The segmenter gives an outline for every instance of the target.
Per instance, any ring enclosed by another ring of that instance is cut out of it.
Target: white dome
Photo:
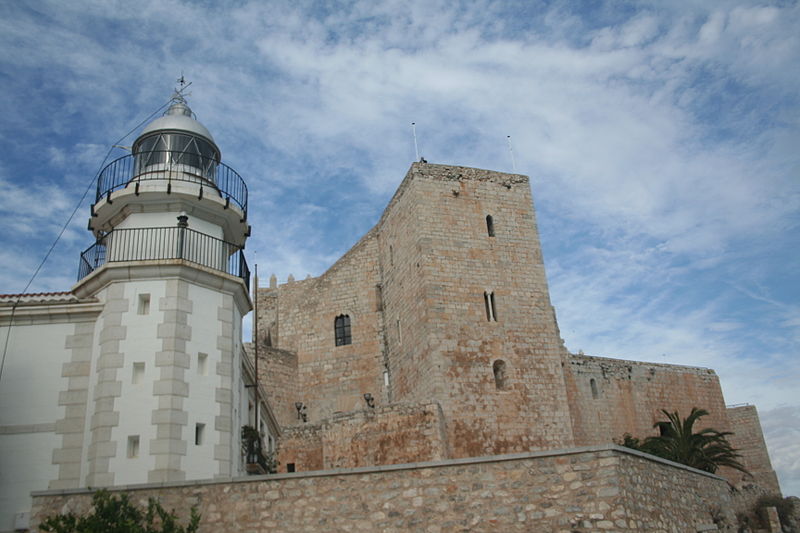
[[[180,101],[173,102],[163,116],[152,121],[146,125],[139,136],[139,139],[147,135],[156,131],[182,131],[203,137],[216,145],[212,136],[206,127],[192,117],[192,111],[185,102]]]

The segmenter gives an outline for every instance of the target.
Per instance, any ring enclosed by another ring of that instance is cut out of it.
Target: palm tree
[[[708,427],[695,433],[693,427],[698,419],[709,414],[706,410],[694,407],[688,417],[682,420],[677,411],[672,413],[662,410],[669,420],[656,422],[653,427],[660,429],[660,435],[646,438],[639,449],[645,452],[707,472],[715,473],[720,466],[726,466],[736,469],[745,473],[749,473],[738,460],[741,456],[732,446],[727,439],[731,432],[721,432]]]

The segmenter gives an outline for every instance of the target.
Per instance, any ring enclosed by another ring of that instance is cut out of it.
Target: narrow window
[[[495,302],[494,292],[486,291],[484,293],[484,299],[487,321],[497,321],[497,318]]]
[[[205,424],[197,423],[195,427],[195,445],[202,445],[204,437]]]
[[[197,359],[197,372],[199,375],[208,376],[208,354],[200,352]]]
[[[288,463],[287,466],[287,471],[288,473],[292,473],[295,472],[295,463]]]
[[[493,218],[490,214],[486,216],[486,220],[487,230],[488,236],[493,237],[495,236],[495,231],[493,222]]]
[[[384,384],[387,388],[389,385],[389,374],[388,370],[384,370],[383,375],[384,380]]]
[[[402,332],[401,323],[399,319],[397,319],[396,324],[397,328],[398,340],[398,344],[402,344]]]
[[[146,293],[144,294],[139,294],[138,301],[138,309],[137,311],[139,315],[148,315],[150,308],[150,294]]]
[[[128,437],[127,448],[127,458],[135,458],[139,456],[139,435],[133,435]]]
[[[496,360],[493,364],[493,371],[496,389],[499,390],[506,390],[507,386],[506,367],[506,363],[502,360]]]
[[[389,248],[390,262],[390,266],[393,266],[394,264],[394,260],[393,247],[391,244]]]
[[[598,391],[596,381],[593,377],[590,380],[590,386],[593,400],[598,398]]]
[[[335,318],[335,345],[338,346],[347,345],[351,344],[351,324],[349,315],[340,315]]]
[[[144,377],[145,363],[143,362],[133,362],[132,380],[132,384],[138,384],[142,383]]]

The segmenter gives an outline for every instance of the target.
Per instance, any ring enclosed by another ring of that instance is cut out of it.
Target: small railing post
[[[177,258],[181,259],[185,258],[184,257],[185,231],[188,226],[188,216],[183,213],[177,217],[178,221],[178,253]]]

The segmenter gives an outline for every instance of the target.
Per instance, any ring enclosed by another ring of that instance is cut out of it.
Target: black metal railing
[[[264,474],[275,473],[277,464],[274,458],[273,454],[266,454],[263,449],[263,439],[259,432],[251,426],[242,426],[242,453],[245,460],[246,469],[248,474]]]
[[[168,259],[181,259],[233,275],[242,278],[248,287],[250,274],[243,252],[239,246],[188,228],[175,227],[116,229],[106,234],[81,254],[79,269],[78,280],[82,279],[96,269],[108,262],[137,261]]]
[[[248,473],[255,474],[265,474],[270,473],[270,466],[266,456],[263,451],[260,440],[252,440],[243,442],[243,450],[245,457],[245,461]]]
[[[245,182],[236,171],[224,164],[213,159],[194,153],[171,151],[146,151],[124,156],[113,161],[102,170],[98,178],[95,202],[115,191],[129,186],[136,187],[138,183],[151,180],[191,182],[199,184],[198,195],[216,194],[239,207],[247,219],[247,188]]]

